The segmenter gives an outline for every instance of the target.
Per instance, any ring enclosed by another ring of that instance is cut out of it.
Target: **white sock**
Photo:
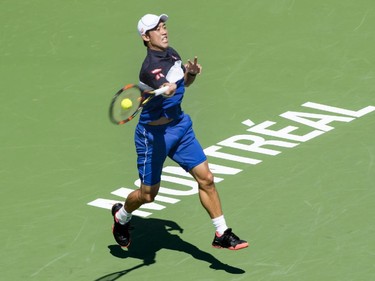
[[[228,228],[223,214],[222,216],[212,219],[213,224],[216,229],[216,231],[218,235],[222,235]]]
[[[132,213],[127,213],[123,206],[115,215],[117,219],[120,224],[124,224],[128,223],[131,219],[132,215]]]

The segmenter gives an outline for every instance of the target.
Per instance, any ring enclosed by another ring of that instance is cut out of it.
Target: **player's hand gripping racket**
[[[110,105],[109,112],[109,116],[112,123],[120,125],[124,124],[132,120],[142,109],[146,103],[156,96],[163,94],[168,90],[169,86],[165,86],[161,88],[154,90],[142,90],[139,85],[132,84],[128,84],[117,92],[114,96]]]

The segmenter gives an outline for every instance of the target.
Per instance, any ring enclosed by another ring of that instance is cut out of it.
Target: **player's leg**
[[[129,194],[125,202],[124,208],[127,213],[131,213],[136,210],[142,205],[146,203],[150,203],[154,201],[155,198],[158,193],[160,187],[160,183],[150,186],[142,183],[140,188],[136,190],[135,190]]]
[[[212,246],[218,248],[226,248],[232,250],[237,250],[248,247],[248,243],[246,241],[242,240],[232,232],[232,229],[227,227],[225,219],[223,214],[220,200],[219,195],[214,183],[214,177],[209,169],[207,160],[193,168],[190,172],[198,183],[199,189],[199,194],[200,200],[203,206],[207,211],[211,218],[216,230]]]
[[[214,183],[214,179],[213,175],[209,169],[207,160],[190,170],[190,172],[197,182],[199,187],[199,197],[201,202],[203,206],[206,210],[211,218],[212,219],[222,216],[223,214],[221,206],[220,198]]]
[[[164,162],[167,156],[167,150],[166,152],[163,130],[158,128],[160,126],[143,126],[138,123],[135,135],[135,141],[137,156],[137,165],[141,184],[140,188],[130,193],[126,200],[124,209],[129,213],[130,213],[137,209],[143,204],[153,202],[160,188],[161,175]]]
[[[207,211],[215,227],[216,231],[212,246],[219,248],[227,248],[232,250],[236,250],[244,248],[248,246],[248,243],[235,235],[230,228],[227,227],[223,213],[219,195],[214,182],[214,177],[208,166],[207,158],[201,146],[196,138],[192,127],[192,123],[189,116],[185,116],[185,118],[180,122],[179,126],[184,127],[183,134],[180,139],[178,146],[170,152],[169,156],[182,166],[185,170],[190,172],[197,182],[199,187],[199,197],[203,206]]]
[[[206,156],[201,146],[195,136],[192,126],[192,122],[189,116],[185,115],[183,119],[175,126],[166,131],[167,135],[171,138],[177,138],[178,140],[170,150],[168,156],[178,163],[184,170],[189,171],[198,183],[199,187],[199,196],[202,204],[212,219],[222,216],[222,212],[220,200],[213,179],[213,175],[209,169]]]
[[[130,221],[132,217],[132,212],[138,209],[142,204],[153,202],[158,192],[160,185],[160,183],[154,185],[150,186],[143,184],[142,183],[140,188],[130,193],[125,201],[124,206],[119,203],[113,205],[112,210],[112,214],[114,218],[114,222],[112,230],[115,239],[117,243],[123,247],[129,247],[131,240],[129,231]]]
[[[165,148],[163,151],[163,141],[156,141],[160,136],[155,136],[153,132],[138,124],[135,135],[135,140],[137,155],[137,163],[141,185],[139,189],[135,190],[129,194],[124,204],[117,203],[112,208],[112,214],[114,218],[113,233],[114,237],[118,244],[124,247],[128,247],[130,243],[130,237],[129,228],[132,212],[138,209],[142,204],[153,202],[159,190],[162,168],[166,155]]]

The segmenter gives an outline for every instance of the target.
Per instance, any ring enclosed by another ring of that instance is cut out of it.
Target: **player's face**
[[[169,46],[168,41],[168,33],[166,25],[164,22],[160,22],[157,27],[156,27],[148,32],[145,36],[144,40],[148,41],[150,44],[149,43],[149,48],[154,50],[163,51]]]

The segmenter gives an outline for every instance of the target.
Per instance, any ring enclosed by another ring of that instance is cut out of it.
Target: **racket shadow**
[[[183,229],[178,224],[173,221],[153,218],[142,218],[133,216],[131,234],[132,240],[131,244],[127,250],[123,250],[119,245],[109,245],[108,248],[113,256],[123,259],[132,258],[141,260],[143,263],[132,268],[107,275],[95,280],[96,281],[111,281],[116,280],[129,272],[145,266],[149,266],[156,263],[156,258],[157,252],[164,249],[177,251],[186,253],[198,260],[208,263],[210,268],[214,270],[222,270],[232,274],[242,274],[246,271],[223,263],[209,253],[203,251],[194,245],[185,241],[178,235],[173,233],[183,233]],[[112,279],[107,278],[112,275]]]

